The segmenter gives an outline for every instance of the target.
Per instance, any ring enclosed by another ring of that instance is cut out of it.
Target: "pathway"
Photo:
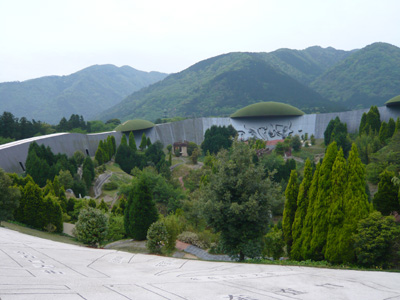
[[[107,180],[112,176],[112,172],[110,173],[104,173],[99,175],[95,182],[94,187],[95,199],[97,199],[102,193],[102,187]]]

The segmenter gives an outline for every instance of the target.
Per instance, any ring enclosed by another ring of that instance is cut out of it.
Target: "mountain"
[[[48,76],[21,82],[10,82],[0,83],[0,102],[1,112],[8,111],[19,117],[25,116],[29,119],[41,120],[53,124],[57,124],[63,116],[69,118],[71,114],[77,114],[82,115],[86,119],[91,119],[96,115],[121,101],[128,95],[140,89],[165,78],[167,74],[156,72],[145,72],[137,70],[128,66],[118,67],[111,65],[95,65],[82,70],[67,76]]]
[[[350,51],[338,50],[331,47],[325,48],[314,46],[303,50],[281,49],[268,53],[260,53],[259,56],[272,66],[285,73],[304,84],[308,85],[330,68],[357,50]]]
[[[381,106],[389,99],[400,94],[400,48],[386,43],[375,43],[353,53],[332,67],[312,82],[309,86],[328,99],[343,104],[347,109],[367,108],[373,105]]]
[[[118,104],[99,115],[99,119],[106,120],[117,117],[123,120],[141,118],[152,120],[165,116],[171,117],[178,116],[194,117],[207,116],[228,116],[238,109],[253,103],[264,101],[276,101],[291,104],[306,112],[322,112],[331,111],[339,108],[305,85],[268,63],[264,57],[256,53],[230,53],[208,59],[200,62],[179,73],[172,74],[163,80],[132,94]]]

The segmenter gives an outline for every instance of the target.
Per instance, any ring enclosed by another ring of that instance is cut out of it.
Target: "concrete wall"
[[[363,112],[368,112],[369,108],[353,111],[323,114],[315,114],[291,117],[242,118],[233,119],[229,118],[203,118],[189,119],[171,123],[159,124],[152,128],[134,132],[136,144],[140,145],[143,132],[153,143],[159,139],[164,146],[185,140],[201,144],[204,138],[205,131],[213,125],[222,126],[232,125],[238,132],[240,138],[245,140],[252,137],[267,140],[281,139],[289,135],[314,134],[316,138],[323,138],[323,134],[329,122],[337,116],[347,124],[349,132],[357,132]],[[0,145],[0,167],[7,172],[22,173],[27,156],[29,145],[32,141],[49,146],[54,153],[64,153],[71,157],[77,149],[94,157],[99,141],[105,139],[110,135],[115,136],[118,147],[123,133],[113,131],[96,134],[61,133],[37,137]],[[379,107],[381,120],[387,122],[390,118],[397,119],[400,115],[400,107]]]

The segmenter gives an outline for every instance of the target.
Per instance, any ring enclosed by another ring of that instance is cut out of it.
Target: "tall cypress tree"
[[[328,223],[327,216],[331,201],[330,197],[332,185],[331,179],[332,167],[338,151],[336,142],[332,142],[328,147],[325,156],[321,165],[319,176],[318,191],[313,213],[313,229],[312,238],[310,246],[310,249],[314,260],[322,260],[328,231]]]
[[[371,206],[368,202],[368,197],[365,188],[366,181],[365,180],[365,167],[359,158],[357,146],[353,143],[352,148],[349,154],[348,163],[348,180],[346,190],[344,196],[344,210],[345,212],[343,229],[341,233],[339,245],[339,253],[341,254],[340,261],[347,263],[355,261],[355,257],[354,248],[352,244],[352,236],[356,231],[358,221],[364,218],[366,218],[371,210]]]
[[[142,149],[142,151],[146,148],[147,144],[147,141],[145,133],[143,133],[142,136],[140,145],[139,147],[141,151]]]
[[[390,118],[388,122],[388,138],[391,138],[393,135],[395,131],[396,124],[394,120],[392,119],[394,118]]]
[[[127,139],[125,134],[122,134],[121,143],[121,145],[123,145],[127,146],[128,144],[127,143]]]
[[[292,234],[292,227],[294,220],[297,207],[297,200],[299,189],[298,178],[296,170],[292,170],[290,176],[288,184],[285,193],[286,200],[285,201],[283,216],[282,225],[284,237],[287,247],[287,253],[290,254],[293,241]]]
[[[308,197],[309,191],[312,181],[312,169],[311,162],[308,158],[305,163],[303,180],[300,185],[297,200],[297,207],[292,227],[292,237],[293,241],[292,248],[290,255],[292,258],[297,260],[301,259],[301,239],[300,239],[303,228],[303,224],[306,218],[309,199]]]
[[[367,113],[364,112],[362,115],[362,116],[359,127],[359,135],[361,136],[362,133],[365,133],[365,130],[367,118]]]
[[[157,221],[158,217],[158,213],[154,202],[150,184],[144,174],[138,180],[137,184],[132,192],[129,196],[128,201],[128,205],[125,211],[125,229],[127,234],[136,240],[142,240],[146,239],[147,231],[151,224]]]
[[[301,246],[300,257],[297,259],[311,259],[312,257],[311,246],[311,242],[313,230],[313,219],[316,202],[317,197],[318,193],[319,181],[319,177],[321,166],[321,164],[317,164],[313,177],[309,191],[309,201],[307,209],[307,213],[304,222],[299,242],[299,249]]]
[[[366,126],[366,132],[367,134],[371,134],[375,133],[378,134],[380,129],[381,123],[380,118],[380,114],[378,109],[377,106],[371,106],[371,107],[368,113],[367,114],[366,123],[365,128]]]
[[[384,120],[381,124],[381,126],[379,132],[379,138],[382,144],[386,144],[386,142],[389,137],[388,125]]]
[[[341,262],[339,248],[341,231],[343,227],[344,215],[344,191],[346,190],[347,180],[347,164],[341,148],[337,155],[334,163],[332,169],[331,184],[332,182],[331,197],[330,196],[331,202],[327,217],[328,219],[328,231],[325,252],[325,259],[331,262],[337,263]]]
[[[136,143],[135,140],[133,133],[134,132],[130,132],[129,137],[129,146],[132,150],[136,151],[137,149]]]

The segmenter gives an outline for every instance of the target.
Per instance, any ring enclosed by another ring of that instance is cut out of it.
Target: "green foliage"
[[[313,133],[310,137],[311,145],[315,145],[316,143],[315,137]]]
[[[20,190],[17,188],[12,186],[12,181],[10,177],[0,168],[0,224],[2,220],[3,221],[12,220],[14,211],[19,205],[20,194]]]
[[[389,136],[389,132],[388,125],[384,120],[381,124],[379,132],[379,138],[382,144],[386,144],[387,139],[388,139],[392,136]]]
[[[331,262],[337,263],[341,263],[341,251],[340,247],[342,242],[341,238],[342,238],[341,234],[343,229],[343,224],[345,212],[344,207],[344,192],[346,189],[347,183],[347,165],[341,148],[337,155],[334,163],[332,167],[332,171],[331,180],[332,186],[330,198],[331,200],[327,216],[328,222],[328,231],[325,252],[325,259]]]
[[[373,204],[374,208],[386,216],[390,214],[395,211],[400,212],[400,203],[398,197],[399,188],[391,181],[396,175],[396,173],[385,170],[380,175],[380,180],[378,186],[378,192],[374,196],[373,200]]]
[[[157,221],[158,215],[151,191],[151,186],[150,188],[151,180],[143,174],[138,179],[137,183],[130,194],[128,200],[128,204],[125,213],[124,223],[126,234],[136,240],[145,240],[147,233],[147,231],[151,224]]]
[[[96,208],[97,205],[95,200],[91,198],[90,197],[88,204],[89,207]]]
[[[115,131],[128,132],[142,130],[154,127],[155,124],[149,121],[140,119],[136,119],[134,120],[129,120],[120,125],[115,128]]]
[[[162,166],[162,165],[166,164],[165,158],[165,154],[163,150],[163,145],[158,139],[154,144],[150,144],[147,149],[145,153],[145,159],[148,165],[156,166],[155,167],[159,173]]]
[[[134,150],[127,145],[122,143],[121,143],[117,150],[117,152],[115,158],[115,162],[120,166],[123,171],[129,174],[131,173],[132,169],[136,167],[139,168],[143,168],[144,162],[143,155]]]
[[[161,253],[164,246],[169,237],[166,226],[165,226],[163,222],[159,221],[158,221],[151,224],[147,232],[147,241],[146,246],[150,253],[154,253],[159,254]]]
[[[298,151],[300,150],[302,145],[301,142],[300,137],[297,135],[295,135],[295,136],[291,138],[290,146],[291,144],[291,146],[294,151]]]
[[[76,163],[80,166],[83,162],[85,158],[85,156],[83,152],[79,150],[77,151],[75,151],[73,157]]]
[[[198,145],[197,144],[193,142],[189,142],[187,148],[187,152],[189,156],[191,156],[194,150],[198,149]]]
[[[140,145],[139,147],[141,151],[144,151],[145,150],[147,145],[147,141],[145,133],[143,132]]]
[[[304,114],[301,110],[288,104],[276,102],[261,102],[252,104],[240,109],[231,115],[231,118],[254,117],[277,116],[300,116]]]
[[[232,53],[222,55],[202,61],[177,74],[171,74],[163,81],[152,85],[151,89],[142,90],[133,94],[111,109],[100,115],[103,120],[117,116],[125,119],[142,118],[154,120],[165,115],[176,115],[184,117],[228,116],[243,107],[257,102],[270,101],[270,99],[280,102],[288,103],[308,112],[325,111],[328,107],[333,110],[335,107],[305,85],[287,75],[288,69],[280,70],[274,58],[272,62],[265,57],[275,56],[275,54],[245,53]],[[303,53],[302,58],[306,60],[305,64],[315,66],[312,56]],[[315,72],[320,73],[323,68],[315,67]],[[316,64],[325,66],[326,62]]]
[[[263,256],[271,257],[276,260],[277,260],[284,255],[284,251],[285,241],[283,237],[283,231],[276,226],[274,226],[265,236],[265,246],[263,252]]]
[[[199,150],[197,149],[198,148],[194,149],[190,157],[190,159],[193,164],[197,164],[198,160],[198,158],[200,154]]]
[[[171,214],[161,220],[162,223],[164,224],[168,234],[168,238],[164,241],[166,249],[171,251],[175,249],[176,242],[178,235],[179,235],[184,231],[185,227],[185,225],[183,221],[183,217],[176,214]]]
[[[329,100],[345,104],[347,108],[353,109],[357,108],[367,108],[371,105],[383,105],[386,101],[399,93],[398,86],[392,78],[399,78],[400,72],[400,52],[398,47],[385,43],[374,43],[360,50],[353,52],[345,59],[326,72],[311,84],[311,87]]]
[[[371,159],[371,155],[376,152],[383,147],[378,136],[377,135],[362,133],[364,134],[362,134],[356,138],[355,143],[356,144],[358,149],[359,149],[359,153],[361,161],[365,164],[369,164]]]
[[[93,162],[91,158],[90,157],[86,157],[83,162],[83,170],[82,177],[86,184],[86,188],[90,188],[95,177],[95,171]]]
[[[211,153],[216,154],[219,150],[223,149],[227,149],[231,147],[233,138],[235,137],[237,133],[235,129],[230,125],[227,127],[224,126],[222,127],[214,125],[210,127],[212,128],[207,129],[204,136],[204,140],[201,146],[203,153],[207,153],[208,150]]]
[[[207,245],[201,241],[197,233],[196,233],[189,231],[184,231],[178,235],[177,238],[179,241],[193,245],[203,249],[205,249],[210,245]]]
[[[296,170],[292,170],[287,187],[285,191],[285,199],[286,197],[285,203],[282,223],[284,239],[286,243],[287,247],[287,252],[290,253],[293,241],[292,234],[292,228],[297,208],[297,201],[299,189],[298,178]]]
[[[400,260],[400,245],[398,242],[400,238],[400,228],[394,221],[393,216],[383,217],[379,212],[373,211],[367,218],[359,220],[357,227],[357,232],[353,235],[354,241],[355,253],[357,258],[357,262],[361,265],[369,267],[398,267]]]
[[[125,238],[124,217],[121,215],[111,215],[109,218],[109,224],[107,233],[106,240],[111,241],[116,241]]]
[[[106,216],[100,210],[91,208],[87,208],[82,210],[79,214],[78,220],[74,230],[74,234],[78,240],[82,242],[91,246],[97,246],[106,238],[108,229],[108,220]]]
[[[103,189],[107,191],[114,190],[118,189],[118,184],[116,182],[112,181],[111,182],[107,182],[103,185]]]
[[[105,213],[109,211],[109,207],[108,206],[104,201],[104,200],[103,198],[97,208]]]
[[[297,207],[292,227],[292,233],[293,245],[290,253],[287,253],[294,259],[300,260],[301,256],[301,235],[305,218],[306,218],[308,205],[309,201],[308,197],[311,184],[313,176],[311,162],[308,158],[305,163],[303,179],[299,187],[299,190],[297,198]]]
[[[341,122],[338,116],[336,118],[330,121],[324,133],[324,142],[327,146],[333,142],[336,142],[338,148],[342,148],[345,156],[346,158],[348,154],[349,149],[350,151],[351,144],[347,131],[347,124]]]
[[[250,257],[254,255],[261,255],[263,239],[269,220],[269,206],[273,198],[280,198],[281,196],[279,187],[268,178],[265,178],[262,166],[253,164],[254,150],[244,143],[235,142],[230,153],[226,151],[221,151],[218,155],[215,173],[210,174],[210,182],[201,189],[201,195],[200,199],[204,202],[204,215],[207,221],[208,225],[213,227],[217,232],[221,232],[221,242],[227,253],[236,257],[239,253],[239,259],[243,260],[245,255]],[[249,245],[254,246],[249,248]]]
[[[129,135],[129,146],[132,150],[136,151],[137,149],[137,148],[133,132],[130,132]]]
[[[127,139],[125,134],[122,134],[121,142],[120,145],[124,145],[127,146],[128,144]]]

